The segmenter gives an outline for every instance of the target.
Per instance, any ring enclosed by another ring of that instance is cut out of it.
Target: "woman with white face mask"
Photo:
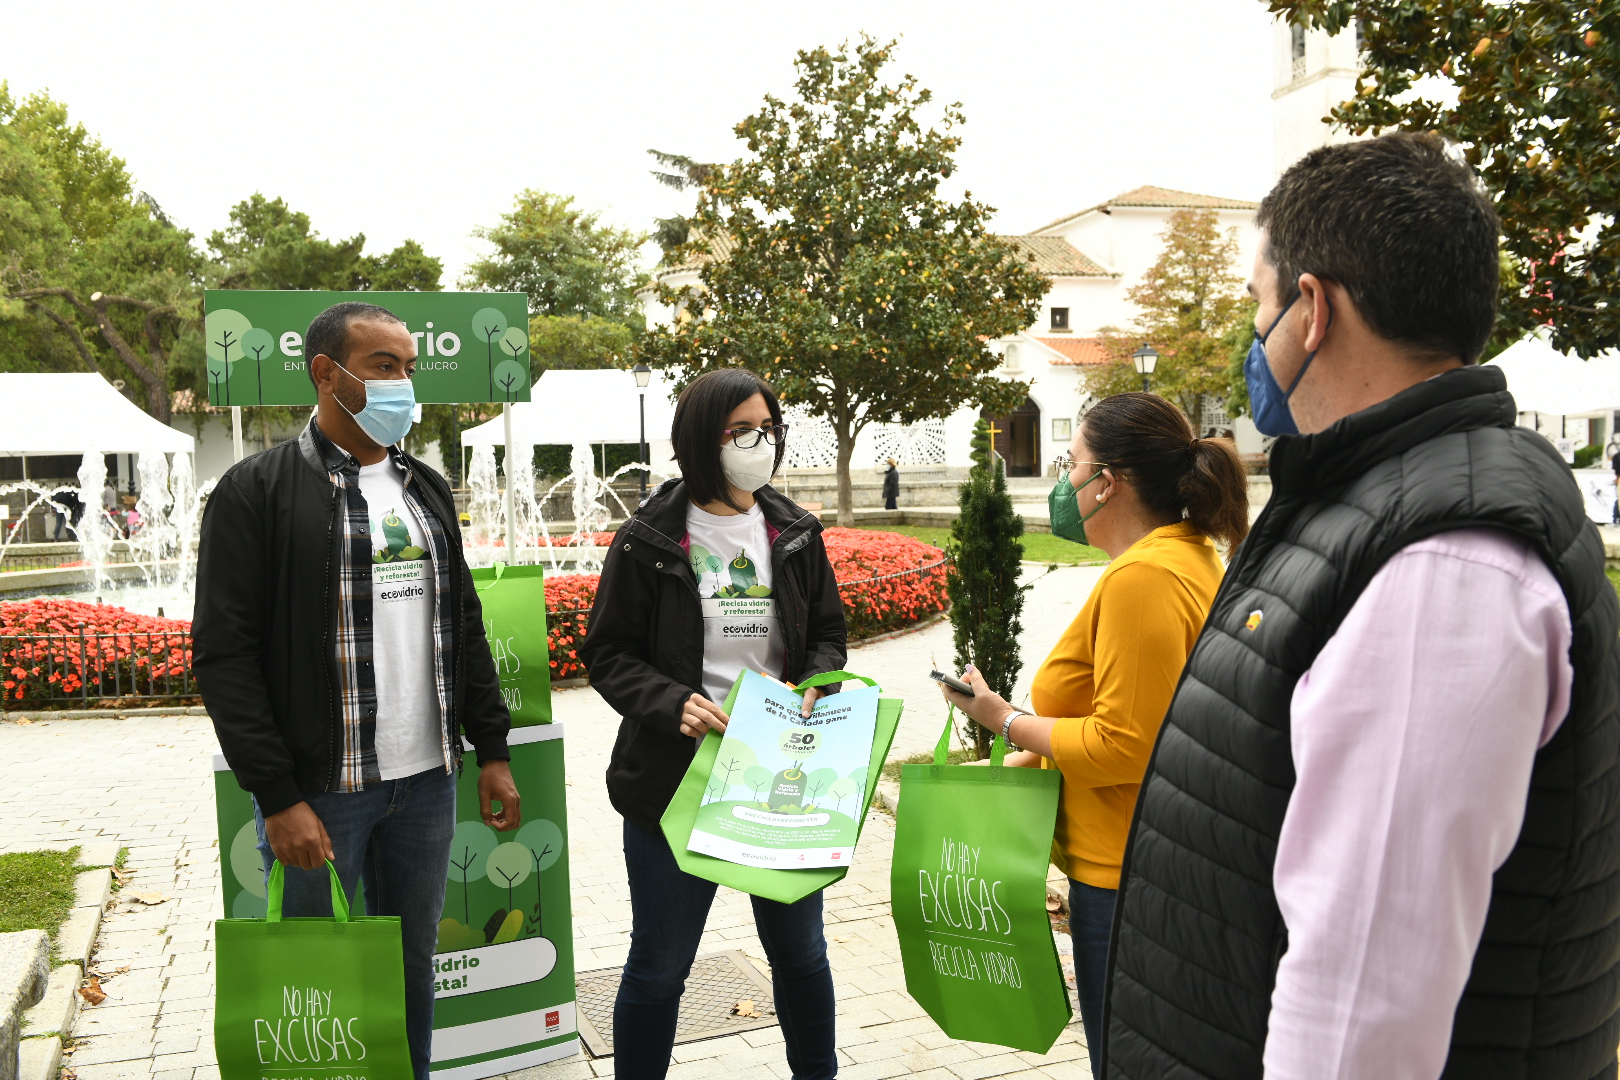
[[[742,368],[702,374],[679,395],[671,439],[683,475],[660,486],[618,531],[607,555],[581,653],[595,689],[623,718],[606,777],[611,801],[624,817],[624,848],[632,902],[632,938],[614,1013],[616,1073],[623,1080],[662,1080],[669,1066],[681,994],[717,886],[680,871],[658,824],[706,732],[723,732],[729,719],[719,704],[743,669],[793,683],[845,666],[846,632],[842,606],[817,519],[769,485],[783,458],[787,431],[775,393],[766,381]],[[788,1064],[797,1080],[830,1080],[836,1073],[834,992],[823,932],[820,892],[792,905],[752,898],[759,935],[769,962]],[[816,699],[836,687],[806,690],[804,715]]]

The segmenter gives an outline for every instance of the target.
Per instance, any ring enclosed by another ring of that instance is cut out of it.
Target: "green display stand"
[[[435,1080],[475,1080],[511,1072],[578,1053],[564,761],[563,724],[514,727],[509,736],[512,772],[523,800],[523,825],[513,834],[498,834],[480,821],[476,768],[469,755],[457,789],[457,826],[436,961],[438,972],[432,1071]],[[266,910],[265,883],[250,801],[219,754],[213,755],[223,881],[224,918],[263,918]],[[363,910],[363,897],[355,896],[356,910]]]

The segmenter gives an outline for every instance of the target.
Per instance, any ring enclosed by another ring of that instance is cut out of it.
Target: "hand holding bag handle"
[[[267,886],[267,921],[273,923],[281,922],[283,918],[284,865],[278,860],[273,863]],[[329,860],[325,860],[330,878],[331,900],[334,919],[339,922],[348,922],[350,918],[349,904],[334,864]]]
[[[954,721],[955,709],[954,704],[948,704],[947,722],[935,748],[933,765],[941,767],[946,766],[950,737],[956,730]],[[1007,750],[1005,743],[1000,734],[993,735],[990,763],[991,767],[1002,767]]]

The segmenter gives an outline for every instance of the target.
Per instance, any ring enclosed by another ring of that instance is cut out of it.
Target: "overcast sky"
[[[138,184],[199,239],[225,224],[230,206],[255,191],[285,198],[329,238],[364,232],[373,253],[413,237],[447,264],[446,286],[477,251],[471,228],[493,223],[525,186],[567,193],[616,224],[646,230],[652,218],[689,210],[692,198],[660,187],[648,176],[650,147],[709,160],[732,160],[743,152],[731,129],[768,94],[790,92],[794,51],[869,34],[901,38],[893,71],[913,73],[943,101],[960,101],[966,113],[960,181],[997,209],[996,232],[1023,232],[1143,183],[1239,198],[1260,198],[1272,181],[1270,20],[1262,0],[1083,0],[947,3],[906,0],[661,3],[438,2],[149,3],[27,4],[11,8],[0,44],[0,74],[17,97],[46,87],[128,164]]]

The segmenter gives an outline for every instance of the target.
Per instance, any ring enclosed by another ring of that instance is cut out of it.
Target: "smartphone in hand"
[[[955,677],[937,670],[933,670],[930,675],[932,679],[943,684],[960,693],[970,696],[974,696],[974,690],[970,685]]]

